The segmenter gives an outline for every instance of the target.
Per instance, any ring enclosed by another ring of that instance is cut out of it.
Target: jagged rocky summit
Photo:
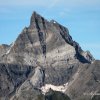
[[[3,58],[3,62],[11,63],[31,65],[35,65],[39,64],[44,66],[47,62],[48,66],[52,66],[49,64],[56,63],[54,62],[62,64],[63,62],[67,64],[75,63],[78,61],[83,63],[87,63],[87,62],[91,63],[94,59],[93,58],[88,52],[84,52],[81,48],[77,42],[73,41],[72,37],[69,34],[69,32],[67,28],[61,25],[55,21],[54,20],[50,21],[50,22],[45,19],[35,12],[32,15],[29,27],[25,27],[14,43],[11,45],[9,49],[6,53],[7,54],[3,54],[1,61],[1,63]]]
[[[80,100],[80,95],[83,99],[85,97],[88,99],[86,100],[91,100],[91,96],[86,97],[82,94],[85,92],[99,92],[100,90],[100,80],[99,82],[100,76],[99,72],[100,68],[100,64],[99,61],[96,61],[93,56],[89,52],[85,51],[83,51],[78,43],[73,40],[69,33],[68,29],[57,22],[53,20],[49,21],[48,21],[43,17],[35,12],[34,11],[31,17],[30,24],[27,28],[26,26],[13,44],[9,45],[1,45],[0,48],[0,100],[7,100],[5,99],[12,100],[43,100],[47,97],[47,100],[54,100],[49,97],[53,95],[58,91],[57,95],[65,96],[65,99],[62,100],[70,100],[67,98],[71,98],[73,100]],[[50,94],[49,93],[50,87],[54,92],[50,92],[51,93],[48,97],[46,93]],[[82,82],[83,86],[80,86]]]

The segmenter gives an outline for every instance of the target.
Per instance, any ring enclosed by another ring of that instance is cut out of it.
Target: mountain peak
[[[40,30],[47,20],[45,19],[43,19],[45,18],[41,16],[41,15],[34,11],[31,17],[30,24],[30,28],[34,28],[34,27],[38,29],[39,30]],[[41,24],[42,24],[42,25],[41,26]]]
[[[32,17],[31,15],[30,25],[29,27],[25,27],[20,35],[19,35],[14,44],[9,50],[9,55],[7,52],[7,61],[10,63],[17,63],[17,62],[31,65],[32,63],[33,65],[39,62],[41,66],[46,60],[46,63],[50,63],[50,64],[54,61],[59,61],[59,63],[63,61],[63,59],[66,64],[71,63],[73,63],[79,60],[80,62],[85,63],[91,63],[93,59],[91,58],[93,58],[88,52],[88,54],[83,51],[78,43],[74,41],[73,40],[69,33],[68,29],[54,20],[48,21],[43,17],[36,12],[33,12]],[[64,54],[62,53],[65,52]]]
[[[51,22],[48,21],[43,17],[35,12],[33,12],[30,22],[30,26],[24,28],[23,30],[14,43],[9,46],[5,45],[0,46],[0,96],[0,100],[32,100],[36,98],[38,100],[38,99],[39,98],[35,96],[38,95],[40,99],[41,98],[39,94],[44,93],[48,95],[48,91],[51,89],[55,91],[58,91],[58,99],[54,98],[54,100],[69,100],[67,99],[60,99],[59,92],[63,92],[65,94],[67,93],[72,99],[77,98],[74,100],[79,100],[81,99],[77,97],[79,97],[85,93],[91,93],[92,89],[94,94],[96,90],[98,92],[100,80],[100,62],[95,62],[93,56],[88,52],[83,51],[78,43],[74,41],[70,35],[70,33],[67,28],[60,24],[54,20],[50,21]],[[47,97],[46,95],[46,99],[49,100]],[[63,93],[62,96],[64,96]]]
[[[32,13],[31,20],[32,18],[35,19],[33,18],[43,17],[35,11]]]

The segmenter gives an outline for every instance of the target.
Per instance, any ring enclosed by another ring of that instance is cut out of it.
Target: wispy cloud
[[[68,5],[68,7],[71,6],[75,6],[90,5],[91,6],[96,5],[100,5],[100,0],[86,0],[88,1],[82,0],[8,0],[10,1],[6,0],[0,0],[0,6],[44,6],[48,7],[46,6],[52,7],[61,5],[59,6],[64,5],[67,7]]]
[[[40,10],[43,10],[43,13],[45,13],[51,10],[56,10],[60,9],[61,10],[59,15],[63,17],[64,15],[65,17],[66,13],[65,9],[66,9],[68,14],[68,10],[75,10],[76,8],[76,11],[80,9],[82,7],[85,9],[87,6],[88,8],[91,7],[93,9],[98,8],[96,7],[100,8],[100,0],[86,0],[88,1],[82,0],[8,0],[10,1],[6,0],[0,0],[0,12],[3,12],[14,11],[13,8],[20,9],[24,9],[22,8],[27,9],[33,8],[31,9],[36,9],[36,8]]]
[[[55,7],[60,1],[61,0],[53,0],[52,3],[47,7],[50,8]]]
[[[39,5],[37,6],[42,5],[44,5],[45,4],[47,0],[45,0],[45,2],[44,4],[42,0],[8,0],[10,1],[6,0],[2,0],[4,1],[0,0],[0,6],[26,6],[37,5],[35,6]]]

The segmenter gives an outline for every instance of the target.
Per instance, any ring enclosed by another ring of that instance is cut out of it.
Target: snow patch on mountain
[[[50,84],[45,84],[45,86],[42,86],[41,89],[44,95],[46,93],[51,89],[55,91],[59,91],[64,93],[67,89],[68,85],[68,83],[64,84],[59,86],[57,86]]]

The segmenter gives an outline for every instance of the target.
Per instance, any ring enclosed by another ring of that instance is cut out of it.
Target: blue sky
[[[100,59],[100,0],[0,0],[0,44],[9,44],[16,40],[17,37],[21,32],[24,27],[29,25],[30,21],[30,18],[33,11],[36,11],[47,19],[49,20],[53,19],[57,21],[68,28],[71,36],[72,36],[74,40],[75,40],[79,43],[83,50],[89,50],[93,55],[96,59]]]

